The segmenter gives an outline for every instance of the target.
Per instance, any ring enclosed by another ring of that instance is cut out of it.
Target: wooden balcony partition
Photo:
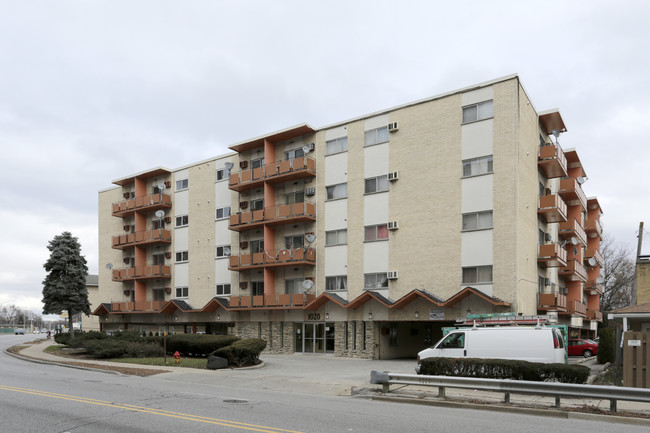
[[[567,307],[567,300],[566,296],[558,293],[539,293],[538,308],[540,310],[551,310],[566,311]]]
[[[301,308],[303,307],[315,299],[315,294],[268,294],[264,295],[258,295],[234,297],[230,298],[230,308],[253,309],[264,309],[293,308]]]
[[[585,229],[588,237],[591,238],[602,237],[603,230],[601,224],[597,219],[592,218],[585,220]]]
[[[586,314],[586,318],[592,320],[601,321],[602,323],[603,316],[601,311],[595,310],[587,309]]]
[[[584,255],[585,263],[588,263],[589,259],[593,258],[596,262],[596,266],[603,266],[604,260],[599,250],[593,249],[586,249]]]
[[[117,269],[113,269],[112,274],[112,281],[128,281],[133,280],[156,279],[156,278],[163,279],[167,279],[171,278],[171,267],[164,265],[149,265],[145,266],[138,266],[131,268]]]
[[[113,236],[112,241],[112,248],[117,249],[123,249],[138,245],[171,244],[171,231],[163,229],[155,229],[153,230],[141,231],[124,235]]]
[[[121,302],[111,303],[111,311],[114,312],[128,313],[131,312],[156,312],[161,310],[169,301],[137,301],[133,302]]]
[[[257,269],[267,267],[281,267],[303,265],[315,265],[315,251],[312,247],[306,250],[301,248],[290,250],[285,249],[277,250],[266,250],[262,253],[253,253],[251,258],[251,254],[234,255],[229,258],[229,270],[239,271],[247,269]]]
[[[575,218],[571,218],[565,222],[560,222],[559,227],[559,236],[565,239],[570,239],[574,237],[583,245],[587,245],[587,236],[585,230]]]
[[[547,195],[541,196],[539,198],[538,215],[543,218],[547,223],[562,222],[567,221],[567,204],[556,194],[551,194]]]
[[[586,196],[583,191],[581,186],[574,177],[568,179],[564,179],[560,181],[560,188],[558,192],[561,197],[563,198],[567,205],[571,206],[575,206],[577,205],[581,206],[583,210],[587,210],[587,201]]]
[[[550,267],[561,267],[566,266],[567,262],[567,251],[558,244],[556,243],[549,244],[544,244],[539,246],[538,263],[545,266]]]
[[[146,194],[148,195],[141,196],[116,203],[113,203],[112,208],[112,215],[118,217],[122,217],[130,215],[139,210],[145,210],[152,212],[159,209],[166,209],[171,208],[172,203],[170,195],[164,194]]]
[[[581,302],[577,300],[570,300],[568,303],[568,312],[572,313],[573,314],[577,314],[582,316],[586,316],[587,308],[586,304],[584,304]]]
[[[587,282],[588,275],[585,267],[578,261],[571,259],[573,260],[568,260],[566,265],[559,270],[559,274],[566,279],[573,281],[578,281]]]
[[[546,177],[550,179],[552,178],[567,177],[567,159],[561,147],[557,145],[552,144],[550,145],[539,147],[538,166],[544,173]]]
[[[229,188],[239,192],[259,187],[263,182],[278,183],[309,177],[316,176],[316,164],[314,159],[305,155],[304,157],[268,163],[263,166],[244,170],[239,173],[232,173],[229,180]]]

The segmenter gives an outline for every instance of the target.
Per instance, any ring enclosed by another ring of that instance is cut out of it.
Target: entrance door
[[[296,323],[295,346],[295,351],[305,353],[334,353],[334,323],[315,323]]]

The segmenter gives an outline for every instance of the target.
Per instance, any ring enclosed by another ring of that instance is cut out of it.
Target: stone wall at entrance
[[[241,338],[260,338],[268,342],[263,353],[284,354],[289,354],[294,352],[293,334],[294,328],[292,323],[282,322],[237,322],[235,328],[235,335]]]
[[[375,359],[375,354],[376,341],[375,334],[375,322],[351,321],[346,322],[335,322],[335,356],[369,359]],[[364,343],[364,323],[365,325],[365,346]],[[346,329],[347,331],[347,346],[346,343]]]

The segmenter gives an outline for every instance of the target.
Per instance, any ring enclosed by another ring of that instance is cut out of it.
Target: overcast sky
[[[604,211],[603,224],[606,232],[635,251],[639,222],[645,220],[650,230],[650,131],[648,127],[650,116],[650,1],[383,1],[239,1],[195,0],[0,1],[0,220],[5,228],[0,245],[0,305],[11,303],[40,312],[47,243],[66,229],[79,238],[91,273],[98,273],[97,209],[98,191],[111,186],[114,179],[161,165],[171,169],[227,152],[231,144],[301,123],[318,127],[515,73],[520,77],[537,111],[559,107],[569,131],[560,137],[562,147],[577,149],[590,180],[583,185],[586,196],[597,196]],[[650,254],[650,236],[647,232],[644,253]]]

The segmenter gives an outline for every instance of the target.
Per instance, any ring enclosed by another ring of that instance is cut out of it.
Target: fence
[[[638,332],[628,331],[624,333],[623,354],[623,383],[625,387],[646,388],[650,388],[650,332]]]

